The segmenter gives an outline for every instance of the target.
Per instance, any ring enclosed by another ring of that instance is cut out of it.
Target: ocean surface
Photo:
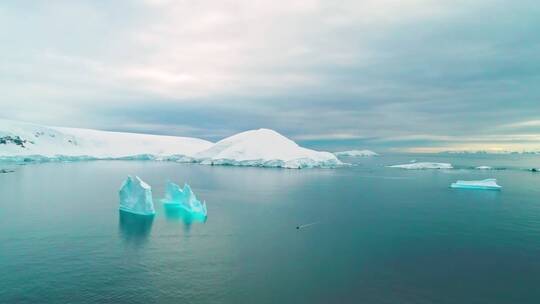
[[[0,168],[16,170],[11,173],[0,174],[0,303],[416,303],[540,303],[540,173],[527,172],[527,168],[540,167],[540,157],[528,155],[409,155],[402,154],[368,158],[343,158],[355,166],[335,169],[309,169],[297,170],[214,166],[148,161],[98,161],[20,165],[0,164]],[[198,197],[208,203],[208,217],[205,223],[165,211],[161,202],[166,180],[190,184]],[[118,189],[128,174],[137,175],[152,186],[157,215],[152,219],[118,212]],[[480,179],[496,177],[503,191],[451,189],[449,185],[458,179]],[[407,170],[384,167],[407,162],[413,160],[450,162],[458,168],[451,170]],[[474,170],[470,168],[483,165],[496,167],[502,170]]]

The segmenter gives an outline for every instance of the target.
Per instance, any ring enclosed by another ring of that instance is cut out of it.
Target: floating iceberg
[[[155,214],[155,211],[153,203],[152,196],[151,187],[143,181],[136,175],[134,179],[132,176],[128,176],[128,178],[123,183],[119,192],[120,200],[120,205],[119,209],[122,211],[143,215],[151,215]]]
[[[166,208],[178,208],[182,209],[188,213],[188,214],[193,216],[206,218],[207,212],[206,203],[198,200],[188,184],[184,184],[183,190],[178,185],[168,181],[166,188],[165,198],[162,200]]]
[[[493,170],[493,167],[489,166],[478,166],[476,167],[475,168],[475,169],[480,170]]]
[[[449,163],[442,163],[422,162],[417,162],[413,163],[397,165],[388,166],[388,167],[393,168],[399,168],[411,170],[430,169],[451,169],[454,167]]]
[[[203,164],[214,165],[255,166],[262,167],[301,168],[324,167],[335,167],[344,164],[331,153],[315,151],[301,147],[293,141],[272,130],[266,129],[259,129],[240,133],[224,139],[218,142],[208,149],[195,155],[196,159]]]
[[[471,181],[467,181],[459,180],[456,182],[451,184],[451,188],[475,189],[490,190],[500,190],[502,187],[498,185],[496,179],[484,179],[486,180]]]
[[[338,156],[357,157],[364,157],[375,156],[379,156],[379,154],[370,150],[351,150],[347,151],[335,152],[334,155]]]

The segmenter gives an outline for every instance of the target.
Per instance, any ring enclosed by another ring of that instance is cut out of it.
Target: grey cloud
[[[198,136],[213,140],[251,128],[268,127],[305,142],[327,146],[330,138],[342,145],[371,145],[383,148],[423,147],[475,143],[522,142],[530,147],[531,141],[519,134],[540,134],[537,126],[522,125],[518,128],[500,127],[540,118],[540,37],[539,9],[534,1],[413,1],[409,3],[388,0],[339,2],[298,1],[287,6],[252,2],[212,5],[204,2],[146,6],[145,2],[99,4],[88,2],[57,4],[52,7],[15,3],[0,5],[0,25],[15,30],[0,35],[5,48],[0,51],[0,87],[4,93],[0,103],[4,110],[2,115],[44,123],[128,131]]]

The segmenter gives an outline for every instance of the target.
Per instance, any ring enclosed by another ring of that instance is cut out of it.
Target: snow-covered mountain
[[[197,162],[204,164],[294,168],[317,167],[332,167],[343,164],[330,152],[320,152],[301,147],[291,140],[272,130],[262,129],[243,132],[224,139],[214,144],[208,141],[195,138],[114,132],[84,129],[53,127],[0,119],[0,160],[77,160],[100,159],[152,159]]]
[[[204,164],[223,165],[256,166],[292,168],[319,167],[331,167],[343,164],[331,153],[315,151],[301,147],[293,141],[274,131],[269,129],[258,129],[240,133],[224,139],[218,142],[208,149],[195,155],[195,157]]]
[[[196,138],[140,134],[103,131],[84,129],[51,127],[7,120],[0,120],[0,156],[40,156],[45,157],[68,156],[72,157],[79,156],[84,156],[96,158],[120,158],[147,154],[157,157],[175,155],[191,156],[212,146],[211,142]]]

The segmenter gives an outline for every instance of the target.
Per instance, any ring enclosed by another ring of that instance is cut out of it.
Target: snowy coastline
[[[270,129],[260,129],[243,132],[226,138],[216,143],[196,138],[168,136],[102,131],[88,129],[60,128],[0,119],[0,161],[11,162],[51,162],[105,160],[145,160],[172,161],[186,163],[198,163],[208,165],[223,165],[292,168],[330,168],[344,165],[332,153],[317,151],[301,147],[293,141]]]

